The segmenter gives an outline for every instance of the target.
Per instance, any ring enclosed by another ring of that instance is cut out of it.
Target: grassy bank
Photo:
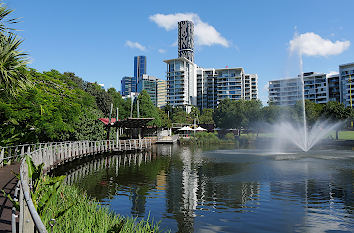
[[[344,130],[343,131],[339,131],[338,139],[341,140],[354,140],[354,131]],[[327,136],[331,139],[335,139],[336,137],[335,131],[332,132]]]
[[[231,133],[227,134],[222,138],[220,139],[217,135],[216,133],[199,132],[194,135],[189,137],[190,138],[181,138],[180,141],[181,144],[205,144],[203,145],[210,144],[208,145],[215,144],[225,144],[236,143],[236,141],[234,135]]]
[[[125,233],[132,232],[137,232],[141,233],[148,232],[163,232],[159,229],[159,225],[148,219],[146,220],[139,220],[132,218],[128,218],[117,215],[110,211],[108,207],[102,206],[97,201],[90,198],[87,195],[77,188],[73,186],[63,185],[60,189],[59,194],[48,203],[48,209],[41,217],[48,230],[51,229],[49,222],[53,217],[56,221],[56,224],[53,229],[53,232],[92,232],[103,233],[110,232],[108,233],[119,232]]]

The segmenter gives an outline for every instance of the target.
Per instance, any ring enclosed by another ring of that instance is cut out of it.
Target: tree
[[[168,117],[168,115],[161,109],[157,108],[161,121],[161,127],[168,128],[170,128],[172,126],[171,121]]]
[[[177,108],[173,108],[173,109],[172,117],[170,112],[170,116],[171,118],[173,123],[190,124],[194,121],[193,120],[190,116],[190,115],[186,113],[186,112],[183,108],[179,107],[175,107]]]
[[[213,119],[213,114],[214,110],[212,109],[203,109],[202,113],[199,119],[200,123],[203,124],[213,124],[215,123]]]
[[[332,101],[326,103],[322,110],[322,114],[329,120],[335,122],[347,120],[350,116],[351,115],[351,111],[349,108],[345,108],[344,104]],[[338,141],[338,133],[339,129],[337,127],[336,132],[336,138]]]
[[[162,125],[162,122],[159,114],[158,109],[152,102],[150,96],[145,89],[139,94],[138,98],[139,102],[139,113],[140,117],[154,118],[155,119],[147,124],[149,125],[153,125],[159,127],[163,126]],[[136,101],[134,105],[134,110],[137,111],[137,108],[136,103],[137,105]]]
[[[245,118],[244,111],[244,100],[242,100],[234,101],[227,98],[227,99],[222,100],[214,112],[213,117],[217,127],[224,128],[222,129],[234,128],[238,129],[239,135],[242,126],[244,123]]]
[[[255,128],[257,129],[257,135],[259,130],[260,124],[261,119],[262,121],[262,102],[259,100],[245,100],[247,101],[242,101],[244,113],[244,118],[242,126],[246,129],[250,129]]]
[[[28,63],[28,59],[27,54],[19,50],[21,45],[23,41],[17,37],[5,23],[15,23],[18,21],[15,19],[6,19],[13,11],[6,8],[5,4],[0,4],[0,91],[14,95],[21,89],[26,88],[30,83],[26,74],[25,70]]]
[[[117,92],[115,88],[109,88],[107,91],[108,93],[111,97],[113,101],[113,110],[114,116],[116,113],[116,108],[119,108],[119,119],[124,119],[129,117],[130,115],[130,106],[131,108],[130,100],[131,102],[130,98],[128,103],[128,100],[124,100],[119,92]]]
[[[310,127],[316,123],[319,119],[320,118],[323,106],[322,104],[318,104],[309,100],[305,100],[305,110],[307,125]],[[303,118],[303,110],[302,101],[297,101],[297,102],[294,107],[298,118],[302,120]]]
[[[199,118],[200,114],[200,112],[198,108],[194,106],[192,106],[191,110],[192,111],[188,114],[190,118],[194,120],[195,119]]]
[[[280,117],[281,108],[279,106],[275,105],[270,105],[262,108],[262,115],[263,121],[268,122],[266,123],[272,124],[278,121],[279,121]]]
[[[88,83],[85,91],[89,93],[91,95],[95,97],[96,103],[98,108],[103,112],[105,116],[108,116],[110,112],[111,103],[113,102],[112,99],[111,95],[110,95],[100,86],[96,83]]]

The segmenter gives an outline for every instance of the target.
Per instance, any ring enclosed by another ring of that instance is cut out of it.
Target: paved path
[[[19,173],[19,171],[20,163],[14,163],[16,164],[9,165],[2,168],[0,168],[0,233],[6,233],[11,232],[11,223],[12,205],[11,201],[3,195],[2,190],[9,194],[9,193],[13,196],[18,179],[15,176],[12,171],[16,172],[14,173]]]

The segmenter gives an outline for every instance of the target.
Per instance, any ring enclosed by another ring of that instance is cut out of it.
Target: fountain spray
[[[303,66],[302,51],[300,50],[299,54],[300,72],[302,88],[302,96],[301,94],[302,99],[302,103],[303,121],[304,139],[304,145],[303,147],[305,151],[308,151],[308,143],[307,136],[308,138],[307,124],[306,115],[305,100],[305,96],[304,79]]]

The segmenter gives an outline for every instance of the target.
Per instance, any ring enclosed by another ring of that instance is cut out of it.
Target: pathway
[[[7,233],[11,232],[11,224],[12,206],[13,206],[10,200],[6,197],[4,197],[3,193],[1,190],[3,190],[7,193],[12,195],[12,198],[15,190],[15,188],[18,181],[18,180],[12,171],[16,172],[14,173],[19,173],[20,163],[13,163],[15,164],[5,166],[5,167],[0,168],[0,229],[0,233]]]

